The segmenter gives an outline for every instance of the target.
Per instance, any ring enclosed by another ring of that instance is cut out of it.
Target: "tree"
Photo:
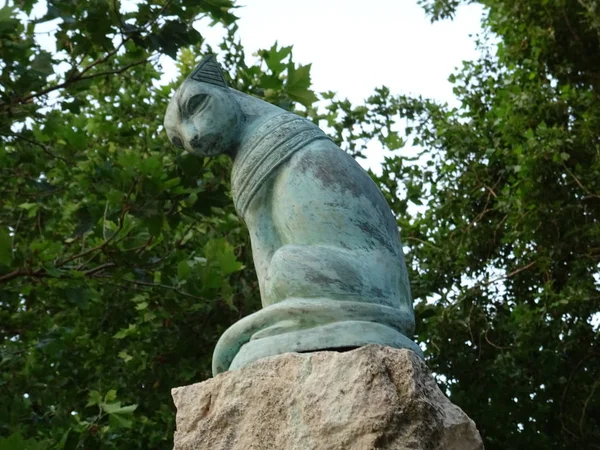
[[[391,120],[395,113],[411,121],[405,133],[424,149],[417,164],[399,156],[387,158],[380,181],[397,216],[407,245],[413,292],[417,300],[418,340],[426,345],[429,363],[453,401],[464,408],[481,428],[487,449],[523,448],[538,449],[598,448],[600,433],[600,339],[598,327],[600,291],[600,83],[600,3],[592,1],[481,0],[486,9],[483,34],[477,39],[482,58],[467,63],[450,78],[462,106],[453,109],[421,98],[395,97],[384,91],[369,100],[370,116]],[[452,17],[461,1],[421,1],[433,20]],[[415,216],[407,214],[408,205],[423,205]]]
[[[116,2],[49,2],[45,20],[60,18],[54,54],[39,47],[33,24],[24,19],[35,3],[30,0],[0,10],[0,369],[0,448],[170,448],[174,424],[169,388],[208,378],[213,343],[229,324],[258,308],[258,293],[246,229],[235,216],[228,194],[228,160],[203,160],[180,154],[167,143],[160,124],[173,85],[158,85],[157,55],[178,56],[179,72],[186,75],[208,47],[190,25],[203,14],[228,27],[229,34],[217,51],[234,87],[305,115],[326,128],[342,148],[360,159],[369,140],[376,139],[391,152],[377,180],[396,215],[406,249],[417,316],[417,339],[426,349],[427,360],[445,391],[478,423],[488,449],[521,448],[541,449],[596,448],[600,432],[598,305],[600,250],[599,74],[600,6],[592,0],[480,0],[486,8],[480,60],[467,62],[451,78],[461,106],[453,109],[424,98],[393,95],[383,86],[358,107],[328,91],[318,98],[310,89],[310,66],[295,65],[290,48],[277,46],[259,52],[256,64],[248,66],[236,35],[234,5],[226,0],[144,0],[128,13]],[[453,17],[460,0],[421,0],[434,21]],[[417,157],[408,157],[403,150],[408,141],[419,150]],[[400,117],[410,123],[404,133],[398,129]]]
[[[259,296],[245,228],[235,214],[228,194],[230,162],[226,159],[201,159],[182,154],[168,143],[161,124],[174,84],[159,85],[159,55],[178,56],[179,71],[186,76],[209,48],[191,24],[204,15],[230,30],[219,50],[233,86],[291,109],[316,99],[310,90],[309,66],[298,66],[292,61],[291,48],[277,47],[262,51],[255,66],[245,65],[243,49],[236,37],[234,6],[230,0],[145,0],[125,10],[118,1],[65,2],[48,1],[46,15],[37,21],[27,19],[37,2],[19,1],[0,10],[0,291],[0,449],[171,448],[175,423],[170,388],[208,378],[214,342],[231,323],[260,307]],[[58,18],[58,24],[51,36],[57,51],[47,51],[36,37],[35,24]]]
[[[485,9],[483,32],[477,42],[481,57],[449,76],[460,104],[456,109],[421,97],[395,96],[382,86],[364,105],[355,106],[330,94],[326,113],[314,116],[328,121],[342,147],[360,157],[368,140],[377,138],[388,150],[402,150],[408,140],[413,146],[412,152],[394,152],[386,158],[381,175],[375,177],[397,217],[406,248],[411,284],[416,306],[418,341],[426,347],[426,361],[453,402],[462,407],[479,425],[487,449],[525,448],[542,449],[598,448],[600,433],[600,150],[600,51],[600,3],[589,0],[480,0]],[[452,18],[461,0],[420,0],[433,20]],[[399,117],[409,122],[403,133],[398,131]]]

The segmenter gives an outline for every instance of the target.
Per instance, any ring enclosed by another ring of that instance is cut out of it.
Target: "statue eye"
[[[180,148],[184,148],[183,144],[180,138],[176,137],[173,137],[171,141],[174,146]]]
[[[198,94],[191,97],[188,101],[185,108],[188,115],[190,116],[199,112],[206,106],[208,102],[209,96],[208,94]]]

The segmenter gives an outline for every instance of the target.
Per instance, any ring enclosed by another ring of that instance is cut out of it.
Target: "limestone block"
[[[474,423],[460,408],[452,404],[437,386],[424,362],[410,350],[370,345],[346,352],[327,351],[311,353],[289,353],[261,359],[241,369],[226,372],[204,382],[173,389],[172,393],[177,410],[177,429],[174,450],[369,450],[373,449],[416,450],[472,450],[483,449],[482,441]]]

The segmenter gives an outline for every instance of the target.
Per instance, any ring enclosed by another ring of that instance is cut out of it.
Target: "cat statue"
[[[232,325],[219,339],[213,357],[213,374],[242,367],[258,359],[288,352],[309,352],[321,350],[343,350],[373,344],[409,349],[422,356],[421,350],[409,337],[414,331],[414,315],[407,272],[397,224],[383,195],[367,173],[312,122],[259,99],[229,88],[213,55],[205,58],[176,91],[167,108],[164,125],[170,141],[176,146],[201,157],[227,154],[232,158],[231,189],[236,211],[248,226],[263,308]]]

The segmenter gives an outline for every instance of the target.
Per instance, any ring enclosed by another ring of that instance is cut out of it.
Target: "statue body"
[[[248,226],[260,289],[263,309],[237,322],[224,333],[217,344],[213,358],[213,374],[241,367],[257,359],[282,353],[351,348],[373,343],[422,352],[408,337],[414,332],[414,316],[407,272],[396,222],[381,192],[365,171],[347,154],[341,150],[312,122],[267,103],[229,88],[225,84],[216,61],[209,56],[184,83],[170,102],[165,119],[165,127],[172,143],[201,156],[227,153],[233,158],[232,194],[236,210]]]

